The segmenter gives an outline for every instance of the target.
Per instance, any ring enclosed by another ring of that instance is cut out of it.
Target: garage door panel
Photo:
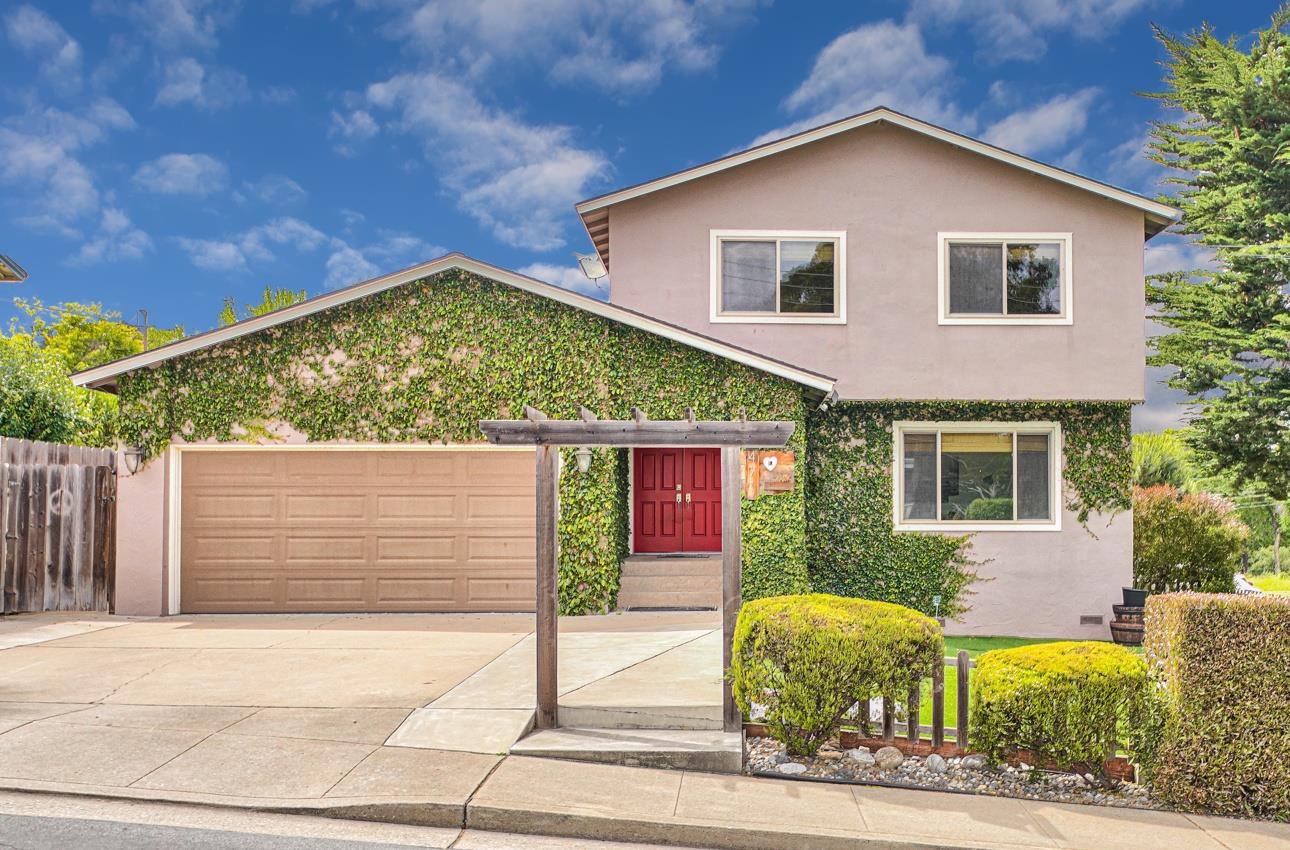
[[[534,461],[531,452],[438,450],[360,450],[326,451],[261,449],[185,453],[181,489],[181,609],[186,612],[297,611],[522,611],[534,608]]]

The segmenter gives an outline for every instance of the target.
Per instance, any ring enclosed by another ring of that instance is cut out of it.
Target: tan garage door
[[[534,609],[534,461],[532,452],[492,450],[263,450],[183,451],[181,469],[181,608],[183,612],[524,611]]]

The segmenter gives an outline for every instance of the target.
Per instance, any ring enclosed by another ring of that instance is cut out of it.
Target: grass
[[[1247,576],[1252,583],[1262,591],[1281,594],[1290,594],[1290,575],[1285,574],[1278,576],[1271,574],[1265,574],[1267,575]]]

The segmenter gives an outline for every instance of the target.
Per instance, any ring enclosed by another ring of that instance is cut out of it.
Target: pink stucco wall
[[[623,203],[610,208],[611,302],[836,378],[842,399],[1045,399],[1142,400],[1144,388],[1143,216],[1140,211],[891,125],[877,124]],[[841,325],[732,324],[710,322],[710,233],[712,229],[818,230],[847,232],[847,324]],[[938,326],[938,232],[1069,232],[1073,234],[1073,325],[1064,326]]]
[[[128,473],[123,456],[118,456],[116,593],[115,610],[117,614],[133,616],[156,616],[165,612],[163,601],[166,597],[166,457],[155,459],[132,476]]]

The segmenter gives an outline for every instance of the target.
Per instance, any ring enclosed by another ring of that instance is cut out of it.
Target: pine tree
[[[1147,300],[1158,312],[1157,319],[1174,332],[1155,338],[1149,364],[1177,368],[1169,383],[1196,398],[1199,410],[1187,433],[1200,461],[1214,471],[1229,473],[1239,486],[1255,485],[1280,502],[1290,495],[1290,170],[1290,39],[1284,30],[1290,22],[1290,6],[1283,6],[1247,51],[1234,39],[1218,40],[1209,25],[1180,38],[1156,28],[1156,37],[1167,50],[1165,92],[1150,95],[1183,114],[1178,120],[1153,124],[1148,156],[1173,172],[1169,182],[1179,187],[1172,201],[1184,211],[1176,230],[1215,252],[1218,270],[1173,272],[1148,278]]]

